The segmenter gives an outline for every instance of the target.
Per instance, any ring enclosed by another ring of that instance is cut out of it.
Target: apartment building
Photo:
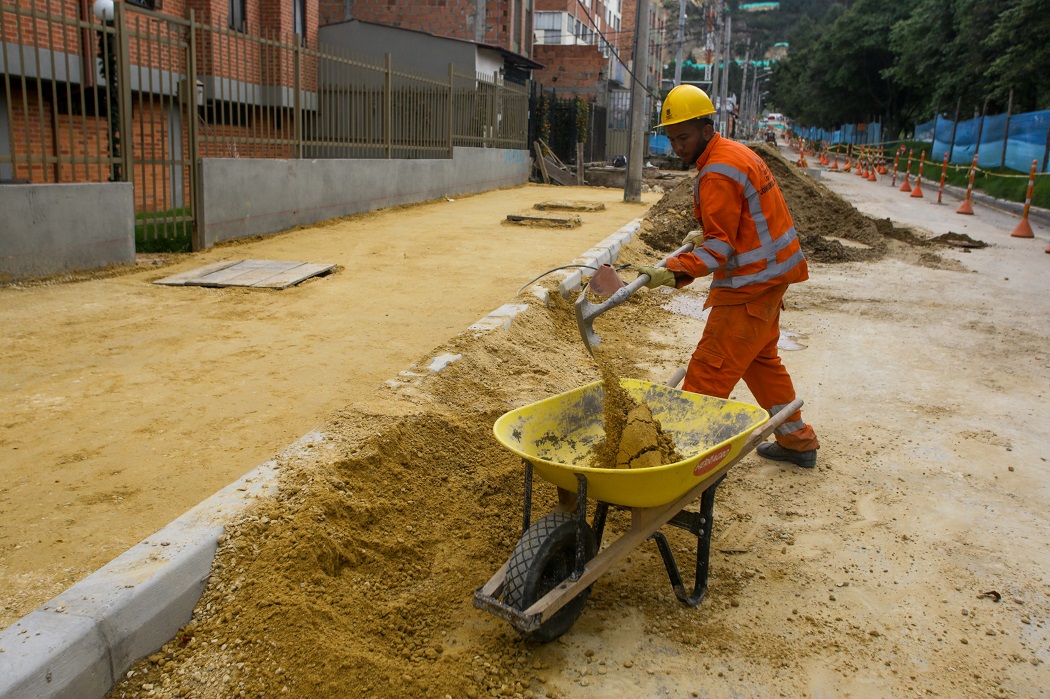
[[[315,45],[318,33],[318,0],[116,0],[120,5],[108,26],[95,17],[92,0],[21,0],[14,7],[5,4],[0,19],[0,181],[46,183],[128,180],[134,182],[137,211],[173,209],[184,205],[189,184],[189,140],[198,128],[202,133],[200,156],[252,155],[258,157],[286,156],[293,126],[288,116],[297,88],[316,91],[316,72],[307,56],[298,58],[273,41]],[[234,147],[222,140],[262,129],[276,130],[276,137],[254,145]],[[208,27],[195,32],[191,51],[189,21],[191,10],[197,23]],[[191,61],[195,62],[195,85],[188,85],[185,79]]]
[[[637,4],[635,0],[536,0],[534,24],[535,58],[546,66],[546,70],[537,72],[536,80],[560,92],[585,96],[600,96],[603,92],[629,89],[633,69],[634,31]],[[666,14],[658,2],[650,6],[650,74],[656,78],[657,85],[663,58],[663,37]]]

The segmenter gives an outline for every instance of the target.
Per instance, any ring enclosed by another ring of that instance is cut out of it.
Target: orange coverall
[[[694,212],[703,225],[705,240],[692,251],[669,259],[666,268],[689,278],[677,286],[685,286],[697,278],[712,274],[711,290],[704,307],[712,308],[706,327],[688,366],[683,389],[726,399],[742,377],[761,407],[774,413],[796,398],[792,381],[778,354],[779,318],[787,285],[808,279],[808,267],[783,195],[766,163],[750,149],[716,133],[697,161],[698,175],[694,192]],[[820,448],[814,429],[803,421],[799,410],[775,432],[776,441],[785,448],[802,451]]]

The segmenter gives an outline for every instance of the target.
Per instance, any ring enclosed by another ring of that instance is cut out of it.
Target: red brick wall
[[[10,82],[10,143],[13,158],[12,177],[37,183],[108,181],[110,174],[109,164],[85,162],[106,157],[109,151],[107,116],[72,115],[68,106],[59,107],[50,100],[49,80],[42,91],[36,78],[30,80],[24,92],[19,78]],[[265,85],[293,85],[294,50],[263,45],[228,29],[228,0],[163,0],[163,12],[174,17],[188,16],[190,6],[211,30],[198,31],[198,73]],[[157,159],[188,159],[188,135],[182,134],[183,154],[166,153],[171,141],[168,107],[173,98],[155,93],[173,88],[167,80],[132,95],[132,118],[123,144],[131,146],[135,161],[132,172],[137,211],[170,209],[172,169],[166,165],[153,165],[142,162]],[[35,21],[6,12],[1,19],[5,39],[85,57],[85,68],[92,73],[96,68],[97,34],[75,27],[63,28],[57,17],[90,17],[90,0],[17,0],[18,7],[50,8],[54,19]],[[232,126],[201,124],[201,157],[253,157],[286,158],[293,155],[291,146],[263,144],[234,145],[215,142],[223,137],[291,140],[292,120],[289,109],[252,107],[246,110],[245,125]],[[177,72],[185,71],[185,52],[168,41],[181,36],[180,24],[153,19],[128,7],[128,28],[149,38],[128,37],[131,66],[162,68]],[[248,0],[246,4],[248,30],[292,44],[293,16],[291,3],[286,0]],[[307,50],[301,54],[302,88],[316,90],[315,60],[308,52],[318,44],[319,0],[306,0]],[[74,161],[61,164],[46,162],[58,156]],[[184,192],[188,192],[188,168],[183,168]],[[72,91],[74,107],[79,106],[79,90]],[[66,95],[64,84],[59,86],[59,97]],[[0,75],[0,90],[8,89]]]
[[[347,10],[347,0],[320,0],[319,5],[319,13],[320,21],[321,25],[339,22],[351,19]]]
[[[586,97],[596,95],[600,71],[604,71],[607,63],[605,58],[595,46],[574,46],[536,45],[534,49],[534,59],[547,67],[534,72],[534,80],[545,88],[555,88],[559,94],[571,93]]]
[[[390,26],[423,31],[440,36],[469,40],[474,40],[473,20],[476,7],[474,0],[410,0],[406,2],[390,2],[390,0],[354,0],[350,5],[351,18]],[[491,25],[494,20],[490,11],[486,17],[487,24]]]
[[[11,118],[9,123],[11,154],[15,160],[12,175],[15,179],[27,179],[33,182],[57,182],[54,166],[38,162],[26,163],[25,159],[31,156],[35,158],[54,156],[54,125],[51,118],[52,103],[38,95],[34,89],[24,93],[19,84],[13,84],[9,104],[11,111]]]
[[[475,37],[474,22],[476,0],[348,0],[321,0],[323,7],[321,15],[323,23],[353,19],[426,32],[435,35],[473,41]],[[524,35],[524,0],[488,0],[486,5],[484,42],[513,50],[512,39],[520,43],[515,50],[525,55],[530,55],[532,37]]]

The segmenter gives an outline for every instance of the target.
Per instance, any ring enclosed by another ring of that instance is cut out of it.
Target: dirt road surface
[[[906,234],[889,226],[886,249],[842,263],[813,262],[810,281],[790,289],[782,324],[799,348],[784,358],[822,443],[817,468],[808,471],[751,456],[731,471],[716,500],[710,590],[701,607],[687,608],[676,602],[654,544],[645,545],[596,583],[582,616],[565,637],[543,646],[524,643],[506,623],[472,608],[470,595],[506,560],[521,532],[522,464],[493,440],[490,425],[505,411],[598,379],[599,369],[582,347],[570,306],[555,295],[549,309],[534,299],[509,330],[474,338],[460,334],[412,359],[453,351],[463,357],[418,386],[380,389],[345,402],[323,426],[316,447],[280,460],[281,490],[227,530],[209,584],[189,625],[113,690],[112,697],[344,696],[531,697],[1042,697],[1050,686],[1050,557],[1047,390],[1050,368],[1050,280],[1045,240],[1024,241],[1008,237],[1017,220],[980,210],[972,219],[856,177],[826,175],[827,182],[874,216],[923,227]],[[598,320],[603,362],[625,376],[662,381],[687,359],[702,329],[705,283],[686,290],[644,292]],[[974,250],[928,245],[929,239],[952,231],[990,244]],[[675,529],[667,534],[688,575],[696,541]],[[622,253],[628,262],[652,262],[654,252],[638,241]],[[535,516],[554,504],[554,489],[540,483],[534,499]],[[857,249],[854,218],[843,218],[842,240]],[[830,206],[832,191],[817,187],[808,206]],[[614,536],[628,525],[623,512],[612,513],[607,531]],[[315,310],[304,304],[291,322],[305,323]],[[304,295],[325,287],[324,279],[300,290]],[[816,222],[821,211],[795,217]],[[742,386],[734,398],[751,399]]]
[[[123,276],[74,283],[0,288],[0,353],[5,369],[0,375],[0,593],[0,625],[8,625],[276,453],[349,402],[364,397],[436,345],[512,298],[520,286],[551,267],[564,264],[646,209],[622,202],[622,190],[530,186],[361,216],[186,257],[176,265]],[[340,264],[341,272],[282,291],[161,287],[150,283],[164,276],[224,259],[302,260]],[[606,202],[605,212],[582,214],[583,226],[572,230],[527,228],[500,225],[507,214],[530,209],[535,202],[569,198]]]

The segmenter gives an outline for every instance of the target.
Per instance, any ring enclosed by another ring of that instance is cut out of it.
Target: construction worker
[[[694,186],[694,212],[704,230],[691,232],[684,242],[694,242],[694,251],[669,258],[666,268],[640,267],[639,272],[650,276],[647,287],[671,286],[679,289],[699,278],[712,274],[711,288],[704,307],[711,309],[705,329],[689,363],[682,389],[726,399],[742,377],[761,407],[774,413],[797,397],[790,377],[778,354],[779,318],[787,285],[808,279],[808,268],[782,193],[766,163],[750,149],[715,132],[711,117],[716,111],[707,93],[692,85],[680,85],[672,90],[663,103],[662,122],[675,154],[688,164],[695,163],[699,173]],[[760,445],[757,452],[765,458],[790,462],[805,468],[815,467],[819,444],[813,428],[805,423],[799,410],[775,431],[775,442]]]

